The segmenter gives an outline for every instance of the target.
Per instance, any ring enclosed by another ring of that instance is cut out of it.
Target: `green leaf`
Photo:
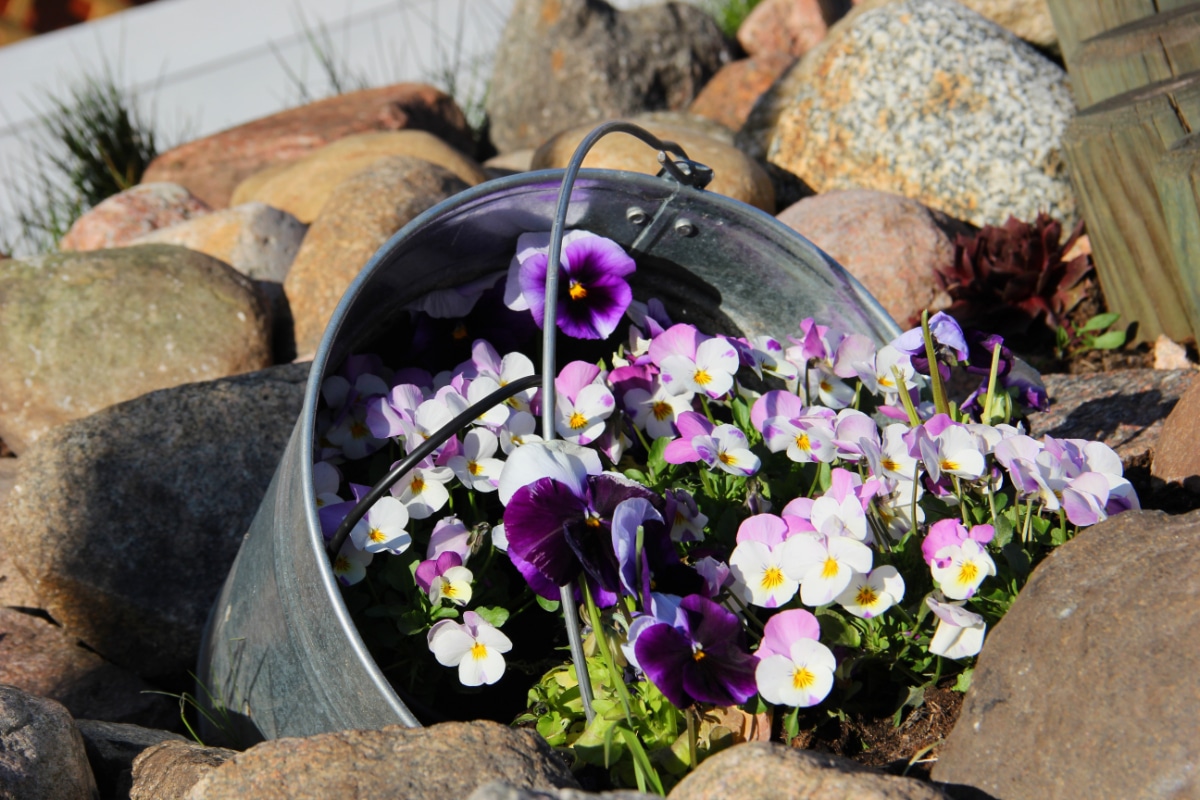
[[[651,482],[646,474],[640,470],[636,469],[627,469],[624,473],[625,477],[638,482],[644,485],[651,483]]]
[[[672,440],[671,437],[660,437],[653,442],[647,457],[647,467],[651,476],[656,478],[660,473],[664,472],[668,469],[668,465],[664,458],[665,450]]]
[[[652,765],[644,748],[634,732],[624,727],[617,727],[615,732],[623,738],[628,749],[632,756],[640,791],[646,791],[642,788],[643,781],[660,795],[666,794],[659,775]]]
[[[826,644],[837,644],[852,648],[857,648],[861,646],[861,635],[858,629],[844,619],[835,611],[826,608],[817,610],[816,614],[821,630],[820,640]]]
[[[1019,542],[1012,541],[1004,545],[1001,549],[1001,551],[1014,573],[1020,578],[1024,578],[1029,574],[1031,567],[1031,558]]]
[[[1095,315],[1086,322],[1079,330],[1083,332],[1100,331],[1104,330],[1116,322],[1120,318],[1120,313],[1110,312]]]
[[[904,710],[910,707],[914,709],[921,707],[925,701],[925,685],[915,687],[909,687],[907,693],[906,697],[893,716],[893,727],[899,727],[903,717]]]
[[[995,535],[991,544],[1002,549],[1012,541],[1014,530],[1014,525],[1008,514],[998,514],[993,523]]]
[[[491,607],[479,607],[474,610],[488,623],[497,628],[502,627],[509,617],[509,611],[505,608],[501,606],[495,606]]]
[[[798,716],[799,708],[793,708],[784,718],[783,725],[783,729],[787,737],[788,743],[799,734],[799,727]]]
[[[560,606],[560,601],[550,600],[536,594],[535,599],[537,603],[542,609],[551,613],[557,613]]]
[[[731,403],[731,410],[735,425],[744,431],[749,431],[754,430],[751,421],[751,410],[749,404],[743,399],[739,397],[735,397]]]
[[[957,677],[956,684],[951,688],[955,691],[965,693],[970,687],[973,675],[974,667],[968,667],[961,672]]]
[[[1093,349],[1117,349],[1124,345],[1126,338],[1125,332],[1117,330],[1105,333],[1095,338],[1092,342]]]

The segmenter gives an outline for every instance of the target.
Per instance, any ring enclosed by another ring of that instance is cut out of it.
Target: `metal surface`
[[[327,561],[316,509],[312,476],[314,429],[321,384],[349,354],[366,351],[394,317],[431,292],[455,287],[507,269],[520,233],[550,230],[563,172],[556,170],[521,174],[482,184],[435,206],[412,221],[379,250],[348,289],[330,323],[313,362],[301,416],[224,587],[212,611],[199,662],[199,683],[232,712],[250,733],[270,738],[419,722],[374,664],[350,619]],[[900,333],[899,329],[867,291],[816,247],[770,216],[744,204],[665,179],[624,172],[582,170],[565,220],[569,228],[584,228],[621,243],[640,264],[631,281],[637,298],[660,297],[675,320],[691,322],[711,332],[782,335],[797,332],[799,320],[809,315],[840,330],[864,333],[881,345]],[[684,217],[696,227],[693,236],[679,236],[674,225]],[[633,205],[645,211],[646,220],[636,225],[626,214]]]

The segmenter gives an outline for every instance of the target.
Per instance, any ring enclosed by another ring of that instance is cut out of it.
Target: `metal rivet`
[[[681,218],[675,222],[674,230],[677,234],[683,237],[690,237],[695,235],[698,231],[697,227],[688,219]]]
[[[643,225],[647,222],[648,216],[644,210],[635,206],[629,208],[626,213],[626,217],[629,222],[635,225],[639,226]]]

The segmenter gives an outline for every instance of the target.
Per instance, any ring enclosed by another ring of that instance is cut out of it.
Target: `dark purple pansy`
[[[637,662],[650,680],[676,707],[684,708],[699,702],[727,706],[744,703],[756,693],[755,672],[757,661],[746,649],[741,624],[732,612],[700,595],[690,595],[682,600],[673,625],[662,621],[641,631],[634,645]]]
[[[635,263],[616,242],[585,231],[570,231],[563,239],[558,290],[557,325],[568,336],[581,339],[605,339],[614,331],[632,300],[632,291],[624,278],[636,270]],[[520,265],[519,282],[521,292],[535,321],[539,326],[543,324],[548,253],[539,250],[531,253]]]

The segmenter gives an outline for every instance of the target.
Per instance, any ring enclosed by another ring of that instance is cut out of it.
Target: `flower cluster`
[[[469,687],[498,681],[513,643],[498,627],[526,606],[553,609],[565,586],[584,604],[610,681],[629,718],[634,697],[652,687],[680,711],[761,701],[798,710],[821,703],[840,685],[848,694],[872,664],[930,683],[950,672],[941,660],[973,657],[1036,561],[1081,528],[1139,504],[1114,451],[1099,442],[1029,437],[1012,413],[1047,402],[1036,375],[1016,362],[999,338],[966,333],[943,313],[881,347],[861,334],[836,332],[807,318],[785,339],[715,335],[669,319],[662,303],[634,301],[627,280],[636,265],[617,244],[581,230],[564,238],[557,320],[564,335],[610,343],[604,360],[570,360],[554,376],[553,441],[542,441],[536,419],[549,402],[534,388],[485,410],[403,477],[353,530],[333,569],[347,587],[364,580],[374,556],[386,552],[407,566],[380,573],[417,607],[375,613],[398,618],[401,632],[424,633],[430,654]],[[367,488],[342,474],[357,462],[387,467],[491,392],[535,371],[529,356],[478,339],[467,360],[442,372],[385,369],[376,357],[356,356],[325,383],[315,490],[323,526],[329,536]],[[548,236],[523,235],[503,286],[507,308],[543,324]],[[982,376],[981,387],[955,407],[943,386],[955,368]],[[499,597],[503,566],[528,587]],[[622,317],[631,321],[626,338],[612,342]],[[542,728],[551,741],[566,742],[567,732]]]

